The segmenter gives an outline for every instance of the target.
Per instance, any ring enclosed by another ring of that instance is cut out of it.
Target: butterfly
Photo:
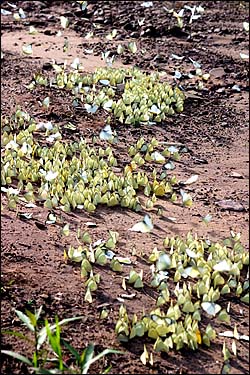
[[[157,151],[156,151],[152,153],[151,156],[152,160],[154,160],[154,161],[159,163],[163,163],[165,162],[165,158],[162,154]]]
[[[153,104],[150,110],[150,112],[152,112],[154,114],[160,114],[161,112],[161,110],[154,104]]]
[[[149,215],[145,215],[143,221],[136,223],[133,227],[128,230],[133,231],[144,233],[147,233],[151,231],[153,228],[153,224],[151,218],[150,219]]]
[[[225,259],[220,262],[214,265],[213,268],[216,271],[223,272],[227,272],[231,270],[232,267],[231,266]]]
[[[113,139],[113,133],[111,128],[109,124],[107,125],[101,130],[100,135],[99,135],[101,140],[109,140]]]
[[[85,104],[84,106],[88,113],[92,113],[92,114],[96,113],[96,112],[99,107],[99,106],[94,104],[92,107],[90,104]]]
[[[156,266],[157,270],[162,271],[167,269],[170,268],[171,264],[171,259],[168,254],[164,253],[162,253],[159,257],[158,262],[157,260]]]
[[[213,302],[204,302],[200,304],[202,305],[201,306],[206,313],[210,315],[214,316],[221,310],[221,306]]]

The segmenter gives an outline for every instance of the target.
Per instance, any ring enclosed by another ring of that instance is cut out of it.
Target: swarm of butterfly
[[[53,66],[57,73],[55,80],[56,87],[70,89],[75,96],[73,103],[79,104],[79,100],[85,102],[84,106],[87,112],[91,114],[95,114],[99,108],[103,108],[106,112],[111,112],[120,123],[131,124],[146,123],[151,124],[164,121],[167,116],[173,115],[177,112],[182,112],[184,103],[185,96],[181,90],[177,87],[172,87],[169,83],[160,81],[159,74],[155,73],[148,74],[141,71],[137,68],[119,69],[110,67],[102,68],[97,68],[93,74],[84,74],[79,71],[79,60],[77,64],[70,64],[75,70],[68,73],[65,72],[65,66],[63,68],[55,64]]]
[[[194,350],[201,344],[209,346],[216,337],[216,333],[212,326],[214,319],[230,324],[230,302],[225,310],[219,302],[221,295],[225,296],[232,293],[244,303],[249,303],[249,275],[242,284],[240,278],[241,270],[249,266],[249,256],[240,243],[240,235],[231,231],[231,238],[227,240],[229,247],[201,240],[189,233],[186,239],[178,237],[166,238],[163,243],[164,251],[154,248],[148,259],[152,264],[151,268],[152,276],[151,286],[158,289],[158,296],[156,300],[156,308],[148,313],[143,307],[142,316],[140,320],[134,313],[133,318],[129,318],[125,305],[120,305],[119,316],[115,329],[117,336],[120,341],[126,342],[135,337],[141,337],[146,335],[150,338],[155,340],[154,345],[154,350],[168,352],[172,349],[181,349],[186,346]],[[205,328],[201,328],[204,314],[212,321]],[[175,288],[169,286],[170,278],[175,284]],[[229,337],[235,337],[239,340],[241,335],[234,335]],[[235,342],[231,349],[236,353]],[[142,229],[146,224],[145,222],[140,224]],[[249,338],[242,336],[244,340]],[[134,224],[136,229],[138,224]]]
[[[241,270],[249,266],[249,255],[240,244],[240,235],[231,231],[231,238],[227,240],[229,247],[198,238],[189,233],[185,239],[178,237],[165,238],[163,242],[163,249],[154,248],[148,259],[151,264],[150,268],[152,273],[150,286],[158,291],[155,302],[156,306],[152,311],[145,311],[144,307],[140,319],[135,313],[132,318],[129,317],[123,299],[119,299],[122,303],[119,310],[119,317],[116,323],[115,330],[118,339],[123,342],[127,342],[135,337],[142,337],[146,335],[154,341],[154,350],[168,352],[172,349],[181,350],[184,346],[195,350],[203,344],[209,347],[217,335],[213,327],[213,319],[230,324],[230,301],[227,308],[223,308],[220,303],[221,294],[225,297],[232,293],[243,302],[249,303],[249,275],[243,283],[240,279]],[[97,289],[99,281],[99,276],[94,274],[93,264],[105,265],[110,261],[110,268],[115,272],[126,273],[122,280],[122,288],[126,290],[128,284],[136,289],[144,288],[143,271],[135,271],[130,259],[117,256],[115,251],[119,238],[119,232],[109,231],[109,237],[107,241],[99,240],[93,244],[86,233],[82,236],[83,241],[88,243],[88,247],[81,246],[77,249],[69,248],[68,255],[69,259],[81,263],[81,275],[87,279],[85,284],[87,288],[85,300],[91,303],[93,299],[91,293]],[[146,215],[143,220],[128,229],[137,232],[145,233],[152,231],[154,227],[150,216]],[[205,316],[210,318],[211,323],[204,327],[203,320]],[[126,264],[130,268],[129,275],[127,269],[123,269],[122,264]],[[124,295],[124,298],[134,298],[136,294]],[[170,282],[174,283],[175,287],[170,287]]]

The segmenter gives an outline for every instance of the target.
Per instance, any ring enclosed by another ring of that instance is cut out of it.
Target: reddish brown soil
[[[162,219],[152,210],[152,216],[156,225],[151,234],[134,233],[127,230],[141,218],[137,213],[119,208],[98,208],[94,214],[72,212],[68,214],[58,212],[62,223],[68,222],[75,230],[79,225],[83,230],[87,221],[97,222],[97,228],[88,229],[94,240],[107,237],[107,231],[111,229],[119,232],[120,238],[116,251],[122,256],[131,256],[138,269],[145,267],[142,256],[147,256],[155,246],[161,246],[164,237],[178,235],[184,237],[190,229],[199,236],[214,241],[221,242],[230,235],[230,230],[241,232],[243,245],[248,248],[249,153],[248,134],[249,113],[248,62],[241,60],[240,53],[249,53],[248,34],[242,29],[242,23],[248,19],[248,8],[245,2],[208,1],[203,4],[205,11],[202,17],[179,32],[169,14],[162,7],[181,9],[186,2],[153,1],[154,8],[143,8],[140,1],[89,1],[88,10],[84,17],[80,16],[77,6],[70,3],[56,1],[50,2],[15,1],[29,16],[23,23],[14,22],[12,16],[2,16],[2,48],[4,55],[1,65],[1,108],[4,115],[12,113],[18,104],[38,121],[52,120],[61,125],[69,121],[78,125],[79,133],[87,138],[97,135],[104,124],[101,116],[86,116],[85,112],[73,108],[63,91],[50,92],[40,88],[31,93],[23,86],[29,83],[32,74],[38,71],[48,74],[48,64],[53,57],[58,63],[79,56],[87,72],[105,64],[100,57],[102,52],[109,50],[114,52],[119,42],[136,40],[140,52],[136,56],[125,53],[117,60],[116,65],[135,65],[143,69],[165,71],[172,83],[174,70],[191,71],[193,66],[188,57],[200,62],[205,73],[209,72],[212,68],[223,67],[224,75],[218,78],[211,77],[202,91],[196,91],[194,82],[190,78],[180,82],[186,91],[197,94],[201,99],[188,98],[182,115],[168,119],[166,123],[154,127],[144,126],[136,128],[115,124],[120,141],[117,156],[121,161],[125,148],[141,136],[148,138],[154,136],[162,141],[183,143],[190,151],[183,155],[174,172],[180,180],[185,180],[193,174],[199,174],[199,181],[189,187],[194,201],[192,208],[185,208],[160,200],[165,210]],[[37,227],[35,221],[46,222],[47,210],[40,207],[29,209],[20,207],[19,212],[31,212],[36,220],[22,221],[6,205],[6,197],[2,194],[1,237],[1,272],[3,288],[1,306],[1,328],[26,332],[15,314],[14,309],[33,309],[43,305],[43,317],[53,318],[56,314],[61,318],[84,315],[85,320],[64,326],[63,337],[68,338],[74,347],[82,349],[90,342],[94,342],[97,353],[108,347],[124,349],[125,356],[108,356],[90,369],[91,373],[99,372],[109,365],[113,365],[109,373],[163,373],[219,374],[223,365],[222,345],[224,341],[218,336],[209,348],[203,347],[196,352],[186,351],[172,351],[167,355],[154,353],[154,365],[144,366],[140,360],[143,349],[143,340],[137,339],[124,346],[117,342],[114,330],[120,304],[117,298],[122,292],[120,275],[116,277],[107,269],[100,267],[101,281],[92,304],[84,302],[85,290],[77,264],[65,263],[63,254],[67,245],[77,245],[75,237],[60,237],[60,225],[46,225],[44,230]],[[246,304],[231,302],[231,325],[212,321],[217,332],[229,330],[237,323],[238,331],[247,335],[249,331],[249,312]],[[230,361],[233,374],[247,374],[249,369],[249,344],[240,340],[237,344],[238,355]],[[126,303],[129,314],[142,313],[142,306],[153,309],[155,299],[146,291],[137,291],[137,298]],[[30,348],[20,341],[4,335],[2,339],[2,349],[11,349],[25,354],[30,353]],[[2,366],[2,374],[27,374],[27,368],[4,356]],[[243,208],[240,212],[221,208],[216,202],[228,199],[241,204]],[[50,114],[42,113],[37,102],[45,97],[47,91],[52,99]],[[54,36],[60,28],[60,14],[69,17],[71,24],[62,37]],[[33,41],[33,57],[24,57],[21,53],[22,43]],[[108,303],[109,315],[108,320],[99,320],[100,307],[104,303]],[[118,29],[119,38],[113,42],[107,41],[104,36],[114,28]],[[94,31],[93,22],[100,24],[94,40],[83,39],[87,32]],[[30,36],[27,31],[30,24],[38,29],[39,35]],[[62,52],[64,36],[68,36],[69,48],[67,54]],[[212,216],[212,222],[206,226],[201,219],[209,212]],[[185,56],[184,61],[171,60],[171,53]],[[177,217],[177,224],[164,220],[164,216]],[[94,48],[94,54],[88,56],[83,49]],[[241,88],[240,93],[231,89],[236,83]],[[144,25],[140,27],[136,21],[145,17]],[[12,10],[5,0],[1,7]],[[148,350],[152,347],[152,343],[146,339]],[[237,172],[241,178],[236,178],[232,172]],[[140,36],[140,30],[145,30],[144,35]],[[187,2],[191,6],[196,2]],[[230,339],[225,340],[230,346]]]

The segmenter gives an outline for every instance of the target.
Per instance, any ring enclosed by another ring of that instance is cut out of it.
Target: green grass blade
[[[4,354],[8,355],[23,362],[24,363],[25,363],[30,366],[33,366],[33,363],[26,357],[18,353],[12,351],[6,350],[1,350],[1,353]]]
[[[74,321],[79,320],[84,318],[84,316],[77,316],[79,317],[66,318],[58,322],[59,325],[61,325]]]
[[[45,324],[46,329],[49,342],[51,347],[56,354],[58,354],[58,349],[56,336],[53,335],[51,328],[47,320],[46,319]]]
[[[39,331],[38,336],[37,347],[38,351],[42,345],[45,341],[47,337],[46,327],[44,327]],[[73,321],[80,320],[84,318],[84,316],[78,316],[80,317],[75,317],[63,319],[62,321],[58,322],[58,325],[61,325],[66,324]],[[56,324],[52,324],[54,325],[50,325],[50,329],[53,330],[56,328]]]
[[[56,369],[51,369],[51,370],[43,368],[32,368],[33,372],[34,370],[36,374],[47,374],[45,375],[57,374],[61,375],[63,373],[60,370]]]
[[[26,309],[25,311],[27,316],[30,320],[31,325],[34,327],[38,326],[37,325],[37,322],[36,315],[31,312],[30,311]]]
[[[77,350],[64,340],[62,339],[61,338],[62,343],[70,352],[76,359],[79,365],[81,359],[79,353],[78,354]]]
[[[42,306],[43,308],[42,304],[39,309],[36,311],[35,310],[35,315],[37,321],[40,317],[40,315],[42,311]]]
[[[88,372],[89,366],[90,368],[92,357],[93,359],[94,351],[94,346],[93,344],[89,344],[87,348],[85,348],[81,356],[81,373],[83,374],[87,374]]]
[[[89,366],[90,365],[97,361],[108,354],[126,354],[123,352],[118,350],[110,349],[106,349],[104,350],[89,361],[90,362]]]
[[[33,326],[29,317],[20,311],[19,310],[15,310],[16,313],[20,320],[33,332],[35,331],[34,326]]]
[[[111,365],[105,369],[101,374],[105,374],[109,373],[112,367],[112,365]]]

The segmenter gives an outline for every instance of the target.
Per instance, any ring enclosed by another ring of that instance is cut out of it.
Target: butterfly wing
[[[145,225],[149,228],[149,231],[153,229],[153,224],[151,219],[149,215],[145,215],[143,221]]]
[[[108,139],[112,138],[113,135],[110,125],[106,125],[102,130],[100,133],[100,139],[106,140],[110,140]]]

